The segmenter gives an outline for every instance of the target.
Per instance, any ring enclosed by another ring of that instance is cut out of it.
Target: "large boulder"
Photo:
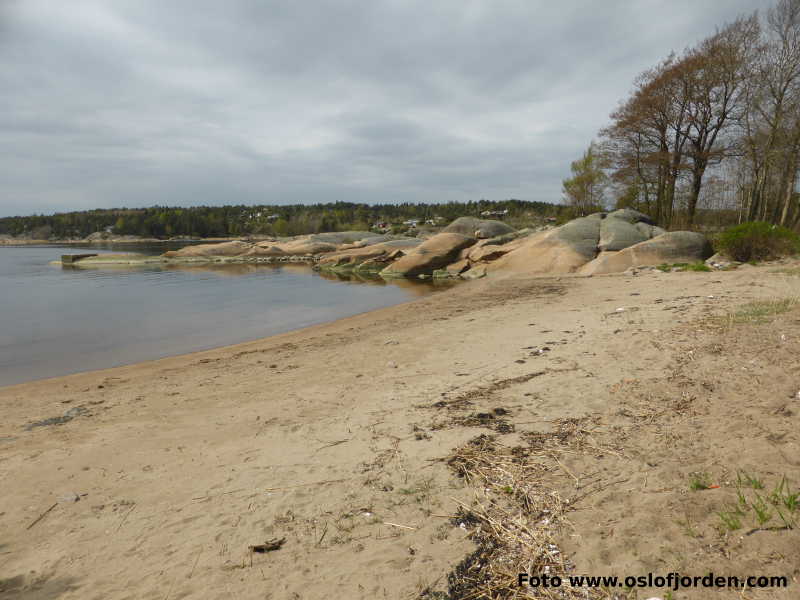
[[[666,230],[660,227],[643,222],[635,223],[635,227],[648,239],[650,239],[666,233]]]
[[[632,224],[641,223],[645,223],[650,225],[654,224],[653,220],[647,215],[641,212],[628,208],[624,208],[613,211],[606,214],[606,218],[613,218],[622,220]]]
[[[524,239],[522,244],[489,266],[489,271],[507,271],[538,274],[563,274],[573,272],[595,257],[599,240],[602,216],[591,215],[573,220],[558,228],[537,234]]]
[[[597,214],[575,219],[552,231],[546,236],[561,244],[566,246],[587,260],[589,260],[595,256],[600,236],[600,230],[603,220],[600,213]]]
[[[701,262],[712,255],[713,251],[707,238],[701,233],[685,231],[678,231],[665,233],[649,240],[641,242],[617,252],[603,252],[595,259],[580,269],[579,273],[589,275],[622,272],[631,267],[642,266],[655,266],[664,264]]]
[[[457,259],[461,250],[475,244],[474,238],[456,233],[447,233],[443,232],[427,240],[381,271],[381,275],[385,277],[413,277],[423,274],[430,274],[435,270],[446,266]]]
[[[456,233],[465,236],[481,239],[493,238],[501,235],[510,233],[516,231],[511,227],[502,221],[492,220],[484,220],[471,217],[459,217],[442,230],[442,233]]]
[[[664,233],[664,230],[655,226],[649,216],[636,210],[626,208],[613,211],[607,214],[601,224],[598,248],[601,252],[606,251],[618,251]]]
[[[633,224],[626,220],[609,216],[601,221],[599,242],[598,247],[600,251],[618,251],[633,245],[647,240],[651,237],[644,231],[639,228],[638,224]]]

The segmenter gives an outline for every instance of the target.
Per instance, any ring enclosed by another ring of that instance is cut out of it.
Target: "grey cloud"
[[[562,178],[629,88],[633,77],[674,49],[678,50],[713,32],[715,26],[764,4],[745,0],[718,2],[634,0],[547,2],[501,0],[395,1],[386,0],[294,2],[171,0],[83,0],[55,3],[42,0],[0,0],[0,152],[0,215],[127,205],[355,201],[432,201],[514,197],[557,202]]]

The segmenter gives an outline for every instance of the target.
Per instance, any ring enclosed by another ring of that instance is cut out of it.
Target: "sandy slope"
[[[587,278],[482,280],[403,305],[256,342],[132,366],[0,388],[0,598],[238,598],[409,598],[430,586],[443,590],[448,572],[473,548],[465,531],[449,522],[458,500],[469,503],[476,493],[438,460],[485,429],[450,426],[451,414],[431,405],[456,393],[483,390],[463,414],[501,406],[508,410],[517,432],[498,436],[512,444],[525,430],[548,432],[553,420],[568,417],[592,418],[597,439],[620,450],[600,456],[576,455],[562,460],[566,475],[551,482],[562,494],[582,496],[560,541],[582,572],[625,575],[680,569],[693,573],[741,570],[798,575],[795,531],[758,531],[739,540],[715,531],[716,493],[731,495],[730,488],[689,493],[689,471],[705,472],[722,485],[740,468],[763,473],[771,481],[780,473],[800,484],[798,414],[788,397],[800,388],[796,359],[786,344],[800,351],[797,312],[749,340],[737,328],[722,332],[703,325],[703,318],[756,298],[799,295],[800,278],[751,267],[737,272],[649,274]],[[68,423],[24,429],[29,424],[77,407],[85,410]],[[286,540],[281,550],[253,555],[247,547],[275,538]],[[775,592],[745,597],[791,598]],[[58,499],[76,493],[80,502]]]

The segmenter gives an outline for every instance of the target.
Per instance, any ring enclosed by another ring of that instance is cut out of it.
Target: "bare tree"
[[[687,218],[689,226],[693,225],[704,176],[708,166],[719,162],[726,156],[730,142],[723,137],[727,129],[744,117],[745,98],[760,34],[760,27],[757,16],[753,15],[746,18],[739,18],[702,42],[687,55],[682,76],[686,82],[689,100],[687,109],[689,128],[688,133],[687,155],[691,163],[691,189],[687,207]]]

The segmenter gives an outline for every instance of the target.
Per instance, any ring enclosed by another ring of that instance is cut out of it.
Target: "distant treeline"
[[[416,220],[423,226],[428,221],[445,224],[461,216],[478,216],[487,211],[505,213],[498,217],[518,227],[536,223],[547,217],[564,218],[568,216],[568,207],[552,204],[511,199],[502,201],[486,200],[437,204],[383,204],[371,205],[343,202],[309,205],[291,205],[168,207],[101,209],[45,215],[21,216],[0,218],[0,233],[17,237],[71,239],[83,238],[96,232],[159,238],[182,237],[223,237],[253,235],[267,235],[284,236],[344,230],[368,230],[378,223],[386,223],[390,229],[403,230],[405,221]]]

